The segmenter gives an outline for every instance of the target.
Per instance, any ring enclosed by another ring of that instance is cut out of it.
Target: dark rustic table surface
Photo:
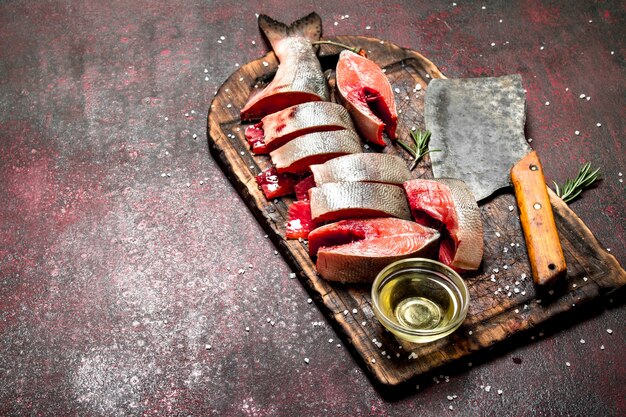
[[[475,357],[471,366],[464,360],[439,375],[420,380],[396,394],[378,391],[358,361],[316,307],[269,240],[209,154],[206,137],[206,114],[215,91],[236,68],[268,51],[257,29],[255,13],[266,13],[286,23],[315,10],[323,17],[325,35],[361,34],[374,36],[424,53],[450,78],[522,73],[527,93],[527,135],[543,160],[548,184],[573,176],[584,161],[602,168],[604,180],[570,205],[623,266],[626,259],[624,194],[625,80],[625,8],[621,1],[472,1],[388,2],[368,0],[341,5],[329,1],[303,2],[297,7],[288,1],[248,2],[226,1],[29,1],[4,1],[0,5],[0,415],[361,416],[413,415],[612,416],[626,415],[625,383],[626,311],[619,295],[608,296],[598,304]]]

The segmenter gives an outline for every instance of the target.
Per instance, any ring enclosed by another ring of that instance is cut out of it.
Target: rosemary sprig
[[[416,131],[411,131],[410,133],[412,138],[415,145],[414,149],[408,145],[399,140],[398,139],[398,144],[414,158],[413,164],[411,165],[410,170],[413,170],[424,155],[428,154],[430,152],[438,152],[442,150],[436,149],[428,150],[428,144],[431,134],[431,132],[427,130],[424,131],[420,130]]]
[[[346,46],[347,45],[332,41],[316,41],[311,43],[313,44],[311,45],[320,45],[324,44],[336,46],[341,48],[346,49],[352,52],[367,58],[367,54],[363,48]]]
[[[591,164],[588,162],[582,166],[575,179],[567,179],[562,187],[559,187],[557,183],[553,181],[556,194],[566,203],[571,201],[580,195],[582,191],[590,186],[600,178],[600,174],[599,169],[592,170]]]

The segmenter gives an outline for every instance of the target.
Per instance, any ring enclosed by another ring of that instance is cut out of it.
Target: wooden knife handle
[[[520,218],[535,283],[539,285],[545,285],[551,283],[566,273],[566,265],[547,191],[542,167],[536,152],[532,151],[511,169],[511,177],[520,214]]]

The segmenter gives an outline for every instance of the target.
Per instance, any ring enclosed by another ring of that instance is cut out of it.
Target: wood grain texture
[[[499,194],[481,206],[485,235],[485,252],[481,269],[464,277],[469,285],[472,302],[466,321],[454,334],[442,340],[422,345],[398,341],[376,321],[370,305],[369,286],[353,286],[330,283],[318,276],[304,242],[284,240],[284,232],[290,198],[267,201],[255,183],[254,175],[271,165],[268,157],[253,155],[248,148],[238,111],[245,103],[251,90],[268,82],[278,66],[272,52],[241,67],[222,85],[213,101],[208,115],[209,147],[213,156],[277,247],[323,310],[326,316],[343,334],[374,378],[383,385],[395,386],[495,344],[513,335],[532,328],[546,321],[626,284],[626,274],[614,257],[606,252],[579,218],[557,197],[550,193],[556,223],[568,268],[563,285],[541,293],[533,284],[514,196],[510,193]],[[424,128],[423,111],[424,95],[429,79],[444,77],[437,68],[420,54],[374,38],[343,36],[331,39],[350,45],[357,45],[366,49],[370,58],[384,68],[396,95],[399,117],[398,140],[408,140],[410,127]],[[324,68],[332,68],[336,60],[337,50],[323,47],[320,59]],[[429,158],[424,158],[413,173],[413,177],[431,177]],[[375,151],[396,154],[408,160],[406,154],[395,144]],[[377,343],[382,343],[386,350],[384,354]],[[331,76],[329,83],[332,90],[334,84]],[[415,89],[416,84],[422,85],[420,90]]]
[[[567,268],[560,242],[548,194],[542,167],[537,153],[533,151],[511,168],[511,179],[520,212],[520,220],[524,235],[534,281],[539,285],[547,285],[552,284],[565,275]]]

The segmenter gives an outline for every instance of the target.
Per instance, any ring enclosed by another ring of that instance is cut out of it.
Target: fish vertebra
[[[312,101],[329,101],[328,88],[318,60],[315,53],[316,49],[311,43],[320,39],[322,28],[321,18],[315,13],[311,13],[288,26],[265,15],[260,15],[258,19],[259,26],[269,41],[280,64],[272,81],[262,90],[251,94],[246,104],[241,110],[240,115],[242,120],[254,120],[296,104]]]

